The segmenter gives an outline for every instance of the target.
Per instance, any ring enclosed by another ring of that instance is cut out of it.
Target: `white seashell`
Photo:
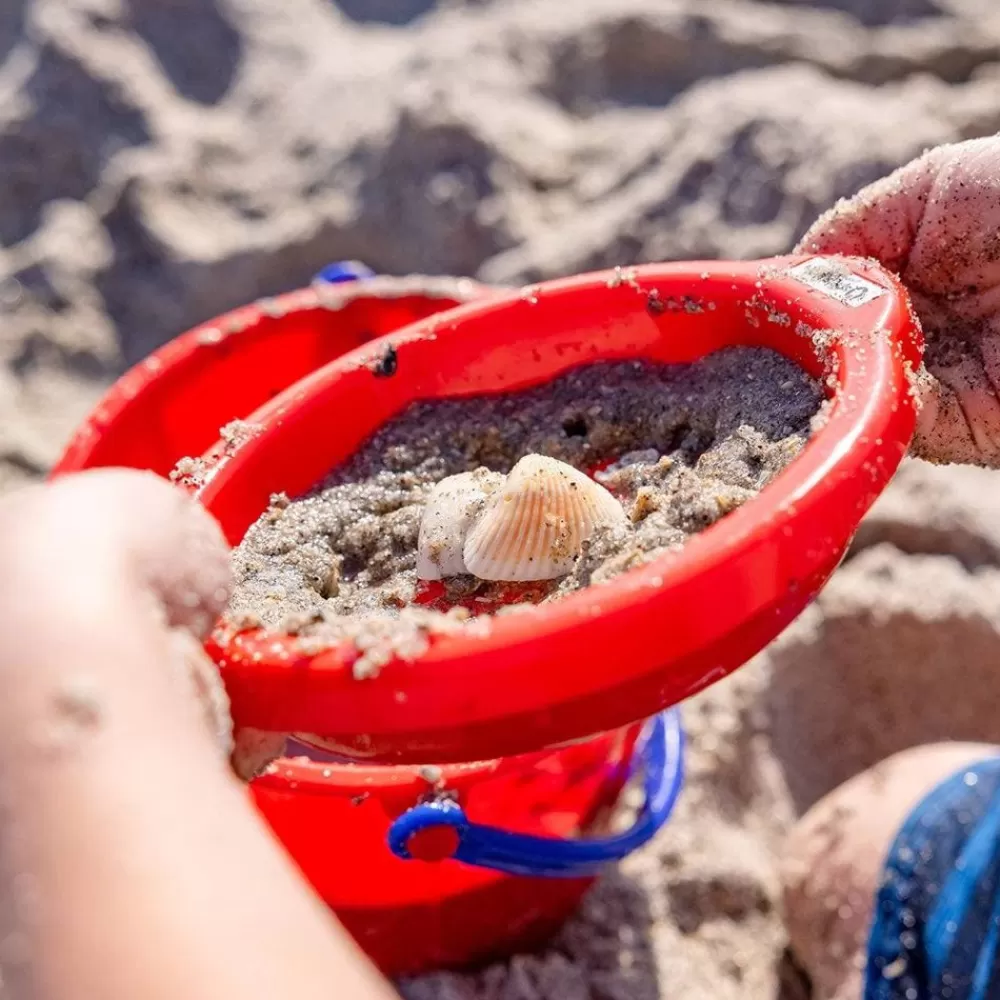
[[[438,482],[429,495],[419,528],[416,568],[417,579],[434,580],[467,573],[463,558],[463,546],[470,528],[483,511],[488,497],[504,484],[504,475],[481,468],[474,471],[450,476]]]
[[[463,551],[464,563],[468,572],[482,579],[506,581],[531,581],[552,579],[570,572],[585,542],[599,525],[626,526],[629,521],[621,505],[610,492],[577,469],[554,459],[538,455],[528,455],[521,459],[510,472],[502,490],[493,494],[482,515],[467,534]]]

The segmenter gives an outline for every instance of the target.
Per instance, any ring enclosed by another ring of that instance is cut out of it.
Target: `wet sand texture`
[[[236,586],[230,610],[236,615],[255,614],[270,627],[280,627],[290,616],[320,612],[327,616],[390,616],[413,601],[418,589],[415,566],[419,526],[430,489],[444,477],[481,468],[505,475],[526,453],[544,454],[586,471],[605,466],[596,477],[616,495],[630,518],[626,529],[598,529],[569,573],[544,585],[549,599],[603,581],[674,548],[752,498],[800,452],[822,399],[821,387],[793,363],[768,350],[736,348],[722,351],[692,365],[656,366],[638,362],[601,363],[580,368],[534,390],[508,395],[416,404],[384,427],[346,464],[304,498],[276,497],[233,554]],[[466,576],[447,581],[456,599],[490,595],[491,587]]]

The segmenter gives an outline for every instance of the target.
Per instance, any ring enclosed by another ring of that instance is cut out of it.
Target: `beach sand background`
[[[674,258],[763,256],[787,251],[820,211],[932,145],[1000,130],[1000,11],[989,0],[254,0],[1,0],[0,5],[0,490],[43,476],[72,428],[113,378],[169,337],[232,306],[303,284],[328,260],[358,257],[380,271],[464,274],[499,283],[519,283],[597,267]],[[684,708],[691,739],[690,782],[675,819],[654,843],[607,875],[553,946],[470,975],[436,974],[402,985],[409,1000],[763,1000],[807,997],[808,984],[786,955],[774,861],[789,822],[836,783],[897,749],[940,738],[1000,740],[995,704],[1000,688],[1000,483],[993,472],[907,463],[860,532],[851,555],[815,605],[756,661]]]

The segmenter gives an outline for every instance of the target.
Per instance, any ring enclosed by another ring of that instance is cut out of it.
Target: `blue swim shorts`
[[[960,770],[933,789],[912,811],[892,844],[877,895],[869,941],[863,1000],[1000,1000],[1000,757],[994,757]]]

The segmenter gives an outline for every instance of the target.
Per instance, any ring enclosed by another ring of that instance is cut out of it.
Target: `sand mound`
[[[168,337],[231,306],[304,283],[328,260],[357,256],[383,272],[457,273],[513,283],[599,266],[666,258],[766,255],[786,251],[822,209],[933,144],[1000,129],[1000,17],[992,0],[451,0],[4,0],[0,16],[0,488],[44,473],[68,431],[112,378]],[[769,998],[804,988],[782,959],[785,938],[775,906],[774,852],[795,813],[856,769],[904,745],[943,737],[997,739],[990,677],[1000,649],[1000,534],[994,474],[909,464],[866,524],[853,555],[816,606],[757,662],[687,707],[693,745],[691,784],[677,819],[656,843],[606,878],[561,938],[542,956],[522,957],[472,976],[435,975],[404,987],[410,997],[582,1000],[668,996]]]

